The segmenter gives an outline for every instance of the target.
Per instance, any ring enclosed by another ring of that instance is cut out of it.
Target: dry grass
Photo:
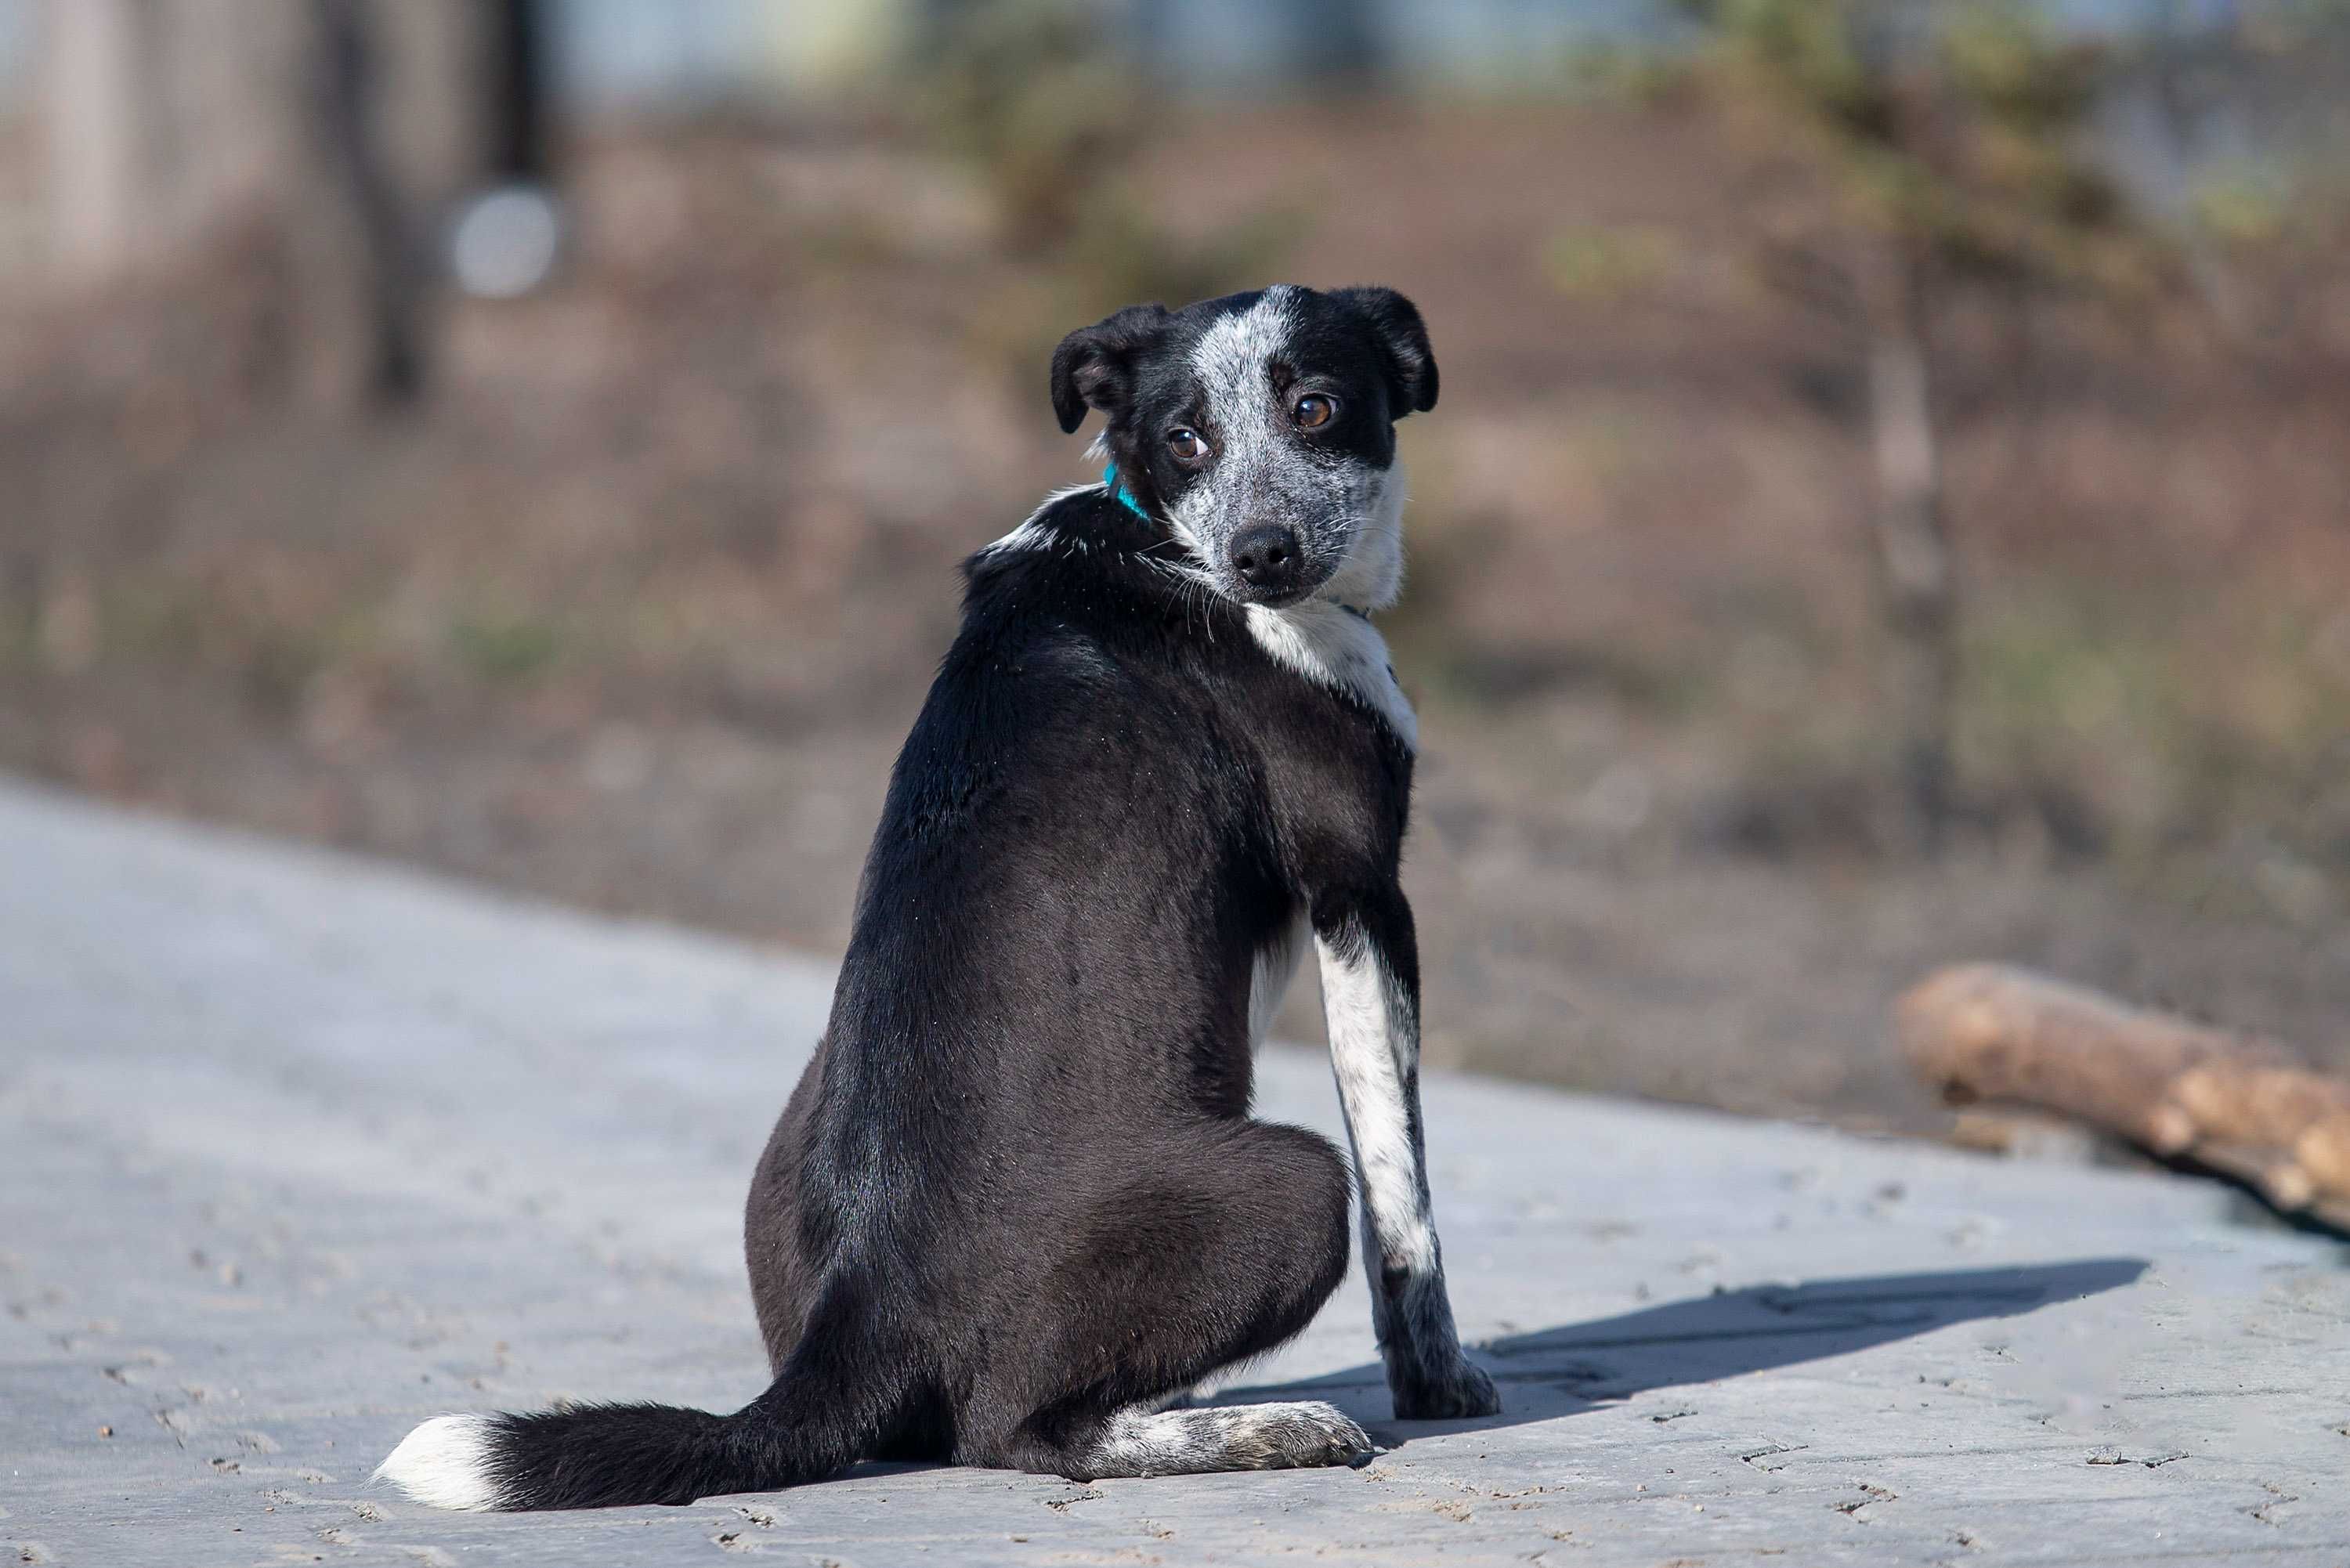
[[[0,327],[0,761],[119,796],[399,855],[577,900],[835,945],[889,758],[954,620],[952,565],[1080,470],[1044,409],[1042,362],[1057,333],[1139,295],[1299,280],[1392,282],[1423,305],[1444,367],[1444,406],[1403,428],[1415,489],[1413,588],[1391,629],[1430,742],[1412,874],[1430,950],[1431,1049],[1440,1058],[1732,1106],[1914,1124],[1928,1113],[1880,1051],[1883,1002],[1929,962],[1977,954],[2025,960],[2341,1049],[2350,883],[2350,542],[2342,454],[2350,317],[2284,347],[2226,343],[2186,316],[2118,325],[2083,306],[2042,306],[2021,371],[2002,317],[1955,323],[1950,477],[1969,586],[1962,765],[1971,826],[1951,867],[1909,867],[1882,854],[1875,663],[1848,348],[1759,287],[1742,265],[1743,168],[1694,126],[1646,109],[1390,105],[1205,118],[1162,137],[1052,250],[1014,250],[983,185],[946,157],[875,134],[606,138],[577,165],[581,246],[566,286],[529,303],[452,311],[438,399],[412,417],[371,424],[301,410],[275,369],[269,248],[248,240],[199,276]]]

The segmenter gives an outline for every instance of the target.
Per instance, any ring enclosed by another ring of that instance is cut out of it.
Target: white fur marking
[[[1249,1019],[1252,1051],[1263,1045],[1293,978],[1306,942],[1309,923],[1302,913],[1256,953],[1252,967]]]
[[[1351,499],[1359,519],[1347,556],[1336,573],[1314,597],[1375,612],[1391,606],[1399,596],[1405,576],[1401,516],[1408,498],[1406,472],[1399,459],[1382,473],[1357,475],[1364,491]]]
[[[1094,1475],[1126,1477],[1212,1472],[1338,1463],[1370,1449],[1369,1440],[1352,1419],[1326,1402],[1305,1401],[1151,1412],[1132,1408],[1115,1415],[1086,1459]]]
[[[1417,748],[1417,716],[1393,675],[1385,639],[1367,618],[1317,597],[1279,609],[1255,605],[1245,606],[1246,623],[1252,635],[1273,659],[1304,677],[1356,697],[1383,718],[1409,750]]]
[[[1269,373],[1269,360],[1284,351],[1294,331],[1290,287],[1279,286],[1266,290],[1248,310],[1219,317],[1205,329],[1191,349],[1191,367],[1199,381],[1216,454],[1213,468],[1173,502],[1168,520],[1173,532],[1213,570],[1223,541],[1215,523],[1229,529],[1241,514],[1240,499],[1272,492],[1283,496],[1273,510],[1286,515],[1298,510],[1289,502],[1326,486],[1326,479],[1284,434]]]
[[[1044,521],[1046,513],[1065,499],[1090,491],[1104,491],[1106,487],[1098,482],[1092,484],[1074,485],[1051,492],[1031,514],[1012,531],[982,549],[978,554],[984,555],[1003,552],[1048,549],[1064,537],[1060,531]]]
[[[1269,386],[1260,387],[1267,362],[1286,348],[1295,325],[1291,307],[1295,292],[1293,286],[1278,285],[1266,289],[1248,310],[1222,316],[1209,326],[1193,346],[1191,367],[1202,382],[1211,409],[1231,418],[1244,408],[1261,411],[1261,431],[1269,435],[1274,429]]]
[[[1215,320],[1202,334],[1191,353],[1218,448],[1214,468],[1174,502],[1167,519],[1171,532],[1213,577],[1220,569],[1223,534],[1245,515],[1279,515],[1297,526],[1311,550],[1345,550],[1337,568],[1309,599],[1286,607],[1244,607],[1250,632],[1273,658],[1301,675],[1355,696],[1381,715],[1408,746],[1417,748],[1417,719],[1393,676],[1384,641],[1366,619],[1341,607],[1371,612],[1394,602],[1402,581],[1401,517],[1406,488],[1399,464],[1378,471],[1356,462],[1336,468],[1307,454],[1289,431],[1282,400],[1275,396],[1268,362],[1286,353],[1295,327],[1293,289],[1272,287],[1251,308]]]
[[[488,1474],[490,1418],[476,1415],[443,1415],[423,1422],[409,1434],[374,1472],[374,1479],[390,1482],[417,1502],[443,1509],[481,1511],[501,1507],[500,1492]]]
[[[1436,1268],[1437,1245],[1417,1150],[1413,1143],[1407,1096],[1418,1056],[1417,1020],[1399,984],[1379,960],[1368,950],[1350,960],[1317,938],[1326,1028],[1333,1064],[1364,1192],[1366,1231],[1378,1251],[1365,1259],[1365,1269],[1376,1277],[1382,1265],[1398,1262],[1415,1274]]]

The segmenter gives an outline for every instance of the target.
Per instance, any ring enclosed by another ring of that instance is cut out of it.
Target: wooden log
[[[2316,1119],[2301,1133],[2293,1145],[2294,1159],[2322,1193],[2350,1199],[2350,1112],[2336,1110]]]
[[[2332,1113],[2350,1112],[2350,1085],[2303,1069],[2261,1065],[2231,1058],[2214,1058],[2182,1074],[2170,1087],[2171,1099],[2193,1120],[2199,1137],[2250,1146],[2291,1147],[2311,1125]]]
[[[1901,1043],[1916,1067],[1955,1102],[2007,1101],[2060,1112],[2167,1157],[2185,1156],[2250,1184],[2282,1210],[2299,1210],[2316,1203],[2333,1214],[2350,1198],[2350,1083],[2293,1064],[2291,1053],[2278,1043],[2126,1005],[2101,994],[2019,969],[1976,963],[1937,971],[1899,1001],[1897,1018]]]
[[[2262,1044],[2121,1003],[2092,991],[2006,965],[1970,964],[1938,971],[1899,1000],[1896,1015],[1900,1041],[1916,1068],[1954,1101],[2010,1099],[2080,1118],[2168,1155],[2180,1153],[2196,1136],[2193,1121],[2172,1099],[2169,1087],[2191,1068],[2220,1059],[2274,1060]]]
[[[2305,1209],[2317,1196],[2317,1188],[2290,1151],[2243,1146],[2210,1139],[2199,1139],[2183,1151],[2201,1166],[2241,1181],[2259,1191],[2272,1206],[2290,1213]]]

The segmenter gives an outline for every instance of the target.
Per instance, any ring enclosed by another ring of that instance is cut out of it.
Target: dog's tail
[[[870,1357],[867,1335],[820,1309],[810,1316],[810,1328],[769,1389],[732,1416],[651,1404],[576,1405],[529,1414],[443,1415],[424,1422],[410,1433],[374,1472],[420,1502],[448,1509],[515,1511],[649,1504],[685,1504],[707,1496],[772,1490],[821,1479],[863,1458],[876,1443],[885,1413],[897,1403],[887,1386],[886,1360]]]

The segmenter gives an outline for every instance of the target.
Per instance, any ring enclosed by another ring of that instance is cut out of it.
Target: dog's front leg
[[[1461,1354],[1446,1287],[1426,1171],[1419,1085],[1419,974],[1412,914],[1399,887],[1389,886],[1365,896],[1316,901],[1315,922],[1328,1039],[1359,1181],[1365,1269],[1373,1300],[1374,1322],[1398,1417],[1421,1419],[1491,1415],[1501,1408],[1492,1380]]]

